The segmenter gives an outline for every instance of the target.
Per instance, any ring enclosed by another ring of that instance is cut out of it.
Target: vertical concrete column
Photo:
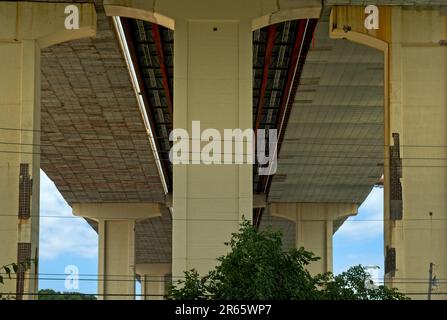
[[[99,299],[110,300],[133,300],[135,297],[135,220],[114,220],[98,219],[99,248],[98,269],[98,291]]]
[[[332,271],[332,261],[333,257],[332,244],[332,237],[334,232],[334,224],[338,225],[348,217],[357,213],[358,206],[356,204],[336,203],[272,203],[270,206],[270,215],[283,218],[296,222],[296,248],[304,247],[307,251],[311,251],[321,259],[310,264],[308,270],[313,274],[322,273]]]
[[[428,280],[429,264],[434,263],[434,276],[439,279],[447,278],[447,247],[447,128],[446,124],[447,116],[447,47],[439,42],[447,40],[447,16],[437,9],[427,10],[406,10],[397,7],[392,10],[392,30],[390,48],[390,119],[388,136],[392,146],[399,151],[400,157],[391,169],[400,172],[394,185],[387,185],[386,193],[391,194],[391,201],[386,203],[385,227],[385,263],[388,283],[407,293],[414,299],[426,299],[426,295],[411,295],[411,293],[428,292],[428,281],[407,281],[411,279],[421,279]],[[446,299],[446,294],[433,294],[431,299]],[[392,201],[397,199],[401,203],[400,208],[394,207]],[[434,285],[433,292],[442,290]],[[395,195],[396,188],[400,188],[401,192]]]
[[[72,206],[73,214],[79,216],[89,218],[98,222],[98,234],[99,238],[98,255],[98,298],[105,300],[135,300],[135,222],[139,220],[161,216],[161,205],[152,203],[79,203]]]
[[[34,40],[25,40],[17,43],[0,42],[0,97],[0,111],[3,115],[0,119],[0,140],[8,143],[2,145],[0,153],[0,239],[2,244],[0,248],[0,265],[10,264],[19,260],[23,262],[37,259],[39,219],[39,177],[40,161],[38,144],[40,144],[40,77],[39,56],[40,50]],[[20,274],[21,283],[10,280],[2,287],[2,292],[35,292],[37,281],[24,281],[25,274]],[[26,274],[26,278],[36,278],[34,263],[32,268]],[[26,182],[21,184],[20,179]],[[23,176],[19,178],[22,170]]]
[[[80,28],[71,32],[64,27],[65,13],[65,5],[57,4],[2,2],[0,6],[0,111],[1,115],[0,120],[0,231],[0,266],[18,262],[19,268],[17,275],[2,286],[1,291],[19,299],[34,299],[37,288],[38,264],[39,218],[40,121],[40,50],[47,46],[64,41],[95,35],[95,13],[93,5],[82,5],[78,7],[81,17]],[[31,268],[26,271],[25,264],[31,263]]]
[[[142,297],[143,300],[163,300],[166,293],[165,291],[166,285],[166,275],[171,273],[171,264],[138,264],[136,267],[136,272],[140,277]]]
[[[317,256],[321,258],[318,262],[313,263],[309,266],[309,270],[313,273],[322,273],[332,271],[332,260],[333,254],[332,245],[333,225],[333,221],[330,217],[324,220],[306,220],[299,212],[296,221],[296,247],[298,248],[302,247],[312,252]]]
[[[215,128],[221,135],[223,141],[224,129],[239,129],[244,130],[252,128],[252,33],[250,21],[200,20],[184,20],[178,19],[175,26],[174,81],[174,128],[184,128],[192,136],[192,121],[200,121],[202,131],[209,128]],[[183,276],[183,271],[194,268],[201,273],[205,273],[214,267],[217,262],[216,258],[226,252],[225,242],[229,240],[232,232],[237,231],[242,215],[251,220],[252,214],[252,165],[247,163],[246,158],[251,152],[246,143],[240,144],[242,137],[235,137],[235,146],[230,150],[221,149],[235,162],[236,156],[244,154],[244,164],[201,164],[196,150],[191,149],[189,154],[190,164],[175,164],[173,174],[173,276]],[[194,140],[189,142],[192,148],[199,145],[199,152],[203,144]]]

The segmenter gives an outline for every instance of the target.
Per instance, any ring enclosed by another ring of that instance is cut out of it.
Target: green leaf
[[[11,271],[9,267],[5,266],[4,265],[4,269],[9,278],[10,280],[11,278]]]

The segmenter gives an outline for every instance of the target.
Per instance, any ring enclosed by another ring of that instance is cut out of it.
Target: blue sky
[[[59,291],[68,291],[65,287],[65,267],[73,265],[78,268],[80,276],[79,287],[76,291],[87,293],[96,293],[97,257],[97,233],[81,218],[72,216],[71,209],[60,194],[51,180],[41,170],[40,241],[40,274],[39,289],[45,289],[49,288]],[[359,209],[359,214],[354,217],[350,217],[336,233],[333,239],[334,260],[334,272],[338,273],[346,270],[351,266],[360,264],[365,265],[378,265],[383,272],[383,225],[382,221],[383,215],[383,189],[375,188]],[[139,289],[137,285],[137,293]]]
[[[333,262],[333,269],[334,273],[339,273],[345,271],[351,266],[360,264],[364,266],[380,266],[379,276],[383,277],[383,244],[383,188],[375,187],[371,192],[359,209],[359,213],[355,216],[349,218],[340,228],[335,234],[333,238],[333,249],[334,253]]]
[[[84,219],[73,217],[71,209],[60,194],[52,181],[41,170],[40,216],[40,245],[39,270],[40,274],[39,287],[41,289],[51,288],[58,291],[67,291],[65,288],[65,268],[69,265],[74,265],[78,267],[80,275],[80,279],[87,279],[79,281],[79,287],[78,291],[89,293],[96,293],[97,255],[98,250],[97,247],[98,242],[96,232],[86,223]]]

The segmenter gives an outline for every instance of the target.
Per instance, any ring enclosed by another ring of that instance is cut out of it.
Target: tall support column
[[[157,264],[138,264],[136,267],[136,272],[140,277],[142,297],[143,300],[163,300],[166,293],[166,276],[171,273],[172,268],[170,264]]]
[[[392,34],[390,48],[390,129],[388,133],[391,142],[389,183],[387,191],[390,198],[385,218],[385,256],[386,276],[389,283],[407,293],[414,299],[427,299],[425,293],[429,287],[427,282],[430,263],[434,264],[434,276],[439,279],[447,278],[447,185],[447,94],[447,47],[439,44],[447,39],[447,16],[439,10],[404,10],[400,8],[392,8]],[[447,299],[447,294],[436,294],[437,289],[434,285],[432,299]]]
[[[174,73],[174,127],[186,129],[188,133],[192,134],[192,121],[200,121],[201,129],[215,128],[223,136],[219,144],[223,142],[224,129],[239,129],[243,130],[252,129],[252,34],[250,21],[196,20],[178,20],[176,24],[175,34]],[[245,155],[243,160],[245,164],[221,164],[201,165],[196,150],[192,149],[189,155],[191,163],[174,165],[173,180],[173,276],[182,276],[184,270],[195,268],[201,273],[205,273],[212,269],[217,262],[216,258],[226,252],[225,242],[229,240],[232,232],[237,231],[242,215],[251,220],[252,212],[252,165],[247,163]],[[230,154],[234,163],[237,155],[251,153],[251,148],[245,143],[228,151],[221,150]],[[192,146],[197,145],[201,147],[200,141],[190,141]],[[243,136],[234,138],[237,145]]]
[[[98,222],[98,233],[99,237],[98,256],[98,298],[105,300],[135,300],[135,222],[139,220],[161,216],[161,207],[159,204],[147,203],[83,203],[81,204],[73,204],[73,214],[84,217],[89,218]]]
[[[17,275],[11,280],[6,279],[5,284],[1,286],[1,291],[18,299],[34,299],[37,290],[39,225],[40,115],[40,52],[41,48],[64,41],[95,35],[95,11],[93,5],[78,5],[81,17],[80,28],[76,30],[65,30],[64,23],[66,16],[64,12],[66,6],[61,4],[39,3],[0,2],[0,114],[0,140],[2,144],[0,148],[0,228],[0,266],[18,262],[19,268]],[[30,269],[25,268],[30,263]]]
[[[0,203],[1,218],[0,240],[5,245],[0,246],[0,265],[9,264],[15,262],[37,261],[38,256],[39,202],[39,179],[40,159],[37,146],[40,142],[40,85],[39,48],[34,40],[25,40],[19,43],[0,43],[0,103],[0,111],[5,116],[0,117],[0,136],[2,141],[6,141],[14,145],[3,145],[0,152]],[[21,281],[8,281],[2,289],[3,292],[18,293],[20,299],[24,292],[35,292],[37,281],[24,281],[25,275],[21,269],[18,276]],[[26,273],[26,278],[36,278],[34,262],[31,269]]]
[[[284,218],[295,222],[296,228],[296,248],[304,247],[304,249],[312,252],[321,259],[310,264],[308,270],[313,274],[323,273],[332,271],[332,260],[333,256],[332,245],[332,237],[334,232],[334,224],[338,225],[348,217],[357,213],[358,206],[356,204],[334,203],[272,203],[270,206],[270,214],[273,216]]]
[[[133,300],[135,296],[135,220],[114,220],[98,219],[99,248],[98,269],[98,294],[100,299],[109,300]]]

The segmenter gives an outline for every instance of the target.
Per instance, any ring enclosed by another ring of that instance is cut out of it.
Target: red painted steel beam
[[[277,27],[276,25],[270,25],[268,28],[267,41],[264,58],[263,72],[261,86],[259,94],[256,117],[255,122],[255,130],[259,129],[262,120],[262,116],[264,105],[265,91],[266,93],[268,79],[268,75],[271,62]],[[257,227],[259,227],[261,212],[260,208],[256,208],[253,220],[253,224]]]
[[[260,124],[262,119],[262,112],[264,109],[264,104],[265,92],[267,89],[267,84],[269,72],[270,65],[272,58],[273,47],[275,43],[276,26],[275,24],[268,27],[267,36],[267,45],[265,49],[264,62],[264,68],[262,72],[262,77],[261,88],[259,92],[259,96],[255,123],[255,130],[259,129]]]
[[[257,108],[257,113],[255,121],[255,130],[259,129],[260,123],[262,119],[262,115],[263,111],[265,94],[267,86],[269,70],[272,58],[272,54],[275,40],[277,25],[270,25],[268,28],[267,42],[264,59],[263,74]]]
[[[163,45],[162,41],[159,27],[157,24],[151,23],[151,33],[156,47],[157,55],[162,76],[162,83],[165,93],[167,101],[168,110],[172,118],[173,115],[173,100],[169,83],[169,79],[167,69],[166,63],[164,55]]]
[[[281,138],[280,138],[284,128],[284,117],[287,106],[291,92],[292,84],[295,77],[295,71],[298,64],[302,46],[304,39],[307,20],[300,20],[297,26],[297,30],[294,41],[293,45],[292,54],[289,64],[288,70],[284,87],[281,98],[277,119],[276,128],[278,133],[278,143],[276,152],[278,156],[280,146]],[[263,175],[265,176],[260,177],[261,187],[264,190],[259,190],[267,194],[268,190],[267,186],[271,176]]]
[[[293,101],[296,92],[297,91],[293,92],[293,84],[294,80],[299,81],[300,77],[300,71],[302,70],[297,70],[298,65],[304,44],[304,40],[307,27],[309,20],[302,19],[304,20],[300,20],[293,47],[292,55],[288,70],[287,75],[286,81],[281,99],[281,104],[280,104],[276,127],[279,132],[277,153],[279,153],[280,145],[282,141],[281,136],[283,136],[287,122],[285,118],[286,111],[289,105],[289,101]]]

